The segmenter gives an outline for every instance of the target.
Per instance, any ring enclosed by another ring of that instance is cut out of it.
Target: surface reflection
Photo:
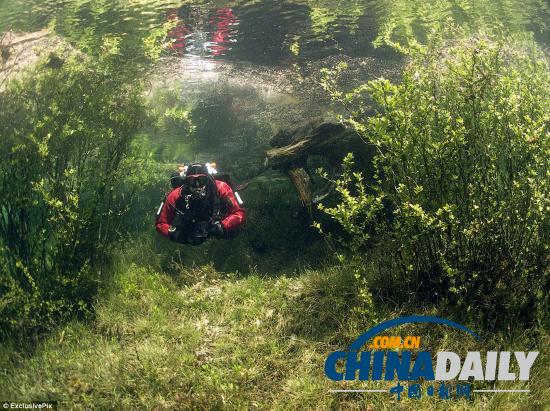
[[[237,18],[233,9],[228,7],[219,8],[212,10],[207,10],[196,7],[184,7],[177,9],[172,9],[168,11],[166,19],[169,21],[177,21],[176,26],[170,31],[169,36],[173,41],[171,47],[171,51],[179,55],[186,55],[208,57],[224,57],[232,48],[232,44],[237,42],[239,19]]]
[[[33,32],[48,26],[86,52],[92,52],[101,47],[105,38],[119,38],[122,53],[139,55],[142,51],[143,39],[166,21],[172,21],[175,26],[170,33],[173,43],[168,53],[178,56],[196,56],[212,60],[238,61],[273,67],[290,67],[295,63],[318,61],[334,56],[343,55],[356,58],[397,59],[398,55],[388,44],[406,44],[410,41],[424,42],[429,31],[436,26],[444,24],[449,19],[472,33],[479,29],[509,32],[513,34],[530,36],[547,47],[550,45],[550,11],[544,0],[442,0],[435,2],[415,0],[235,0],[223,2],[207,0],[189,1],[171,0],[0,0],[0,33],[12,29],[16,31]]]

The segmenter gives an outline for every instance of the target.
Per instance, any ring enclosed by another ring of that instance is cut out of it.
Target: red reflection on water
[[[231,48],[230,44],[236,42],[237,31],[236,26],[240,23],[231,8],[225,7],[219,8],[211,12],[209,18],[205,19],[194,10],[186,15],[182,16],[182,9],[173,9],[168,12],[166,18],[167,21],[178,20],[177,25],[168,33],[168,37],[174,40],[170,47],[171,50],[177,54],[182,55],[191,53],[196,50],[203,51],[212,56],[223,56]],[[205,21],[208,23],[200,23]]]
[[[191,28],[184,24],[184,22],[179,19],[177,8],[172,10],[168,11],[166,19],[167,21],[171,21],[178,20],[177,24],[168,34],[168,38],[174,39],[170,47],[172,51],[182,55],[187,45],[186,37],[192,32]]]
[[[217,56],[225,54],[225,51],[229,49],[228,45],[231,43],[232,38],[236,33],[236,29],[233,28],[239,23],[231,8],[221,8],[216,10],[210,21],[211,26],[215,28],[215,30],[212,35],[212,42],[214,43],[211,47],[213,56]]]

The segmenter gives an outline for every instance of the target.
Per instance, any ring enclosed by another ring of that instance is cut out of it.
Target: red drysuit
[[[228,232],[238,227],[244,223],[246,216],[245,210],[240,207],[230,186],[223,181],[215,180],[216,186],[221,204],[226,205],[220,209],[224,212],[221,218],[221,223],[225,231]],[[158,218],[156,224],[157,231],[162,235],[169,238],[169,229],[176,215],[176,202],[181,194],[181,188],[176,188],[170,192]]]

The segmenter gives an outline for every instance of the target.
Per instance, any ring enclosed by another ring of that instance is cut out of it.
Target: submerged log
[[[304,161],[310,154],[319,154],[322,149],[325,149],[336,141],[342,139],[350,134],[350,131],[345,128],[342,124],[336,123],[313,121],[301,127],[291,130],[281,130],[270,140],[270,144],[273,148],[267,151],[265,157],[265,164],[277,169],[283,169],[286,167],[292,167],[292,164]]]
[[[39,31],[27,33],[16,33],[12,31],[9,31],[3,34],[2,37],[3,41],[2,42],[4,46],[9,47],[13,47],[23,43],[30,42],[34,42],[50,35],[50,30],[46,28]]]
[[[273,148],[266,151],[264,164],[287,174],[297,190],[302,205],[311,210],[312,200],[311,187],[311,179],[306,170],[308,157],[314,154],[323,156],[337,162],[341,161],[341,155],[342,149],[334,150],[337,146],[347,146],[351,140],[360,141],[356,133],[347,129],[341,123],[329,122],[322,119],[317,119],[297,128],[289,130],[281,130],[271,138],[270,144]]]
[[[70,45],[57,36],[53,35],[47,28],[39,31],[30,33],[17,33],[10,31],[0,34],[0,92],[3,91],[8,80],[15,77],[29,67],[35,64],[44,55],[50,54],[49,60],[44,66],[51,68],[59,68],[63,63],[63,55],[73,50]],[[61,52],[61,57],[57,56]]]

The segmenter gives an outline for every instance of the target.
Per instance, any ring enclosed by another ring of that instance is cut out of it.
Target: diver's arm
[[[167,238],[170,238],[170,234],[169,230],[175,217],[175,202],[179,195],[179,188],[171,191],[167,197],[164,205],[157,219],[156,224],[156,228],[157,232]]]
[[[236,199],[232,189],[225,183],[217,180],[217,185],[220,198],[220,201],[225,201],[229,205],[227,215],[220,221],[223,227],[225,232],[227,232],[235,229],[244,223],[246,218],[246,213],[244,209],[239,205]]]

